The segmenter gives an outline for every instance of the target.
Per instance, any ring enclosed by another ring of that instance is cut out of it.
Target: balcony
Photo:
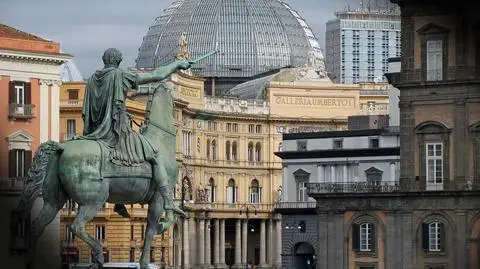
[[[22,191],[24,187],[26,180],[26,178],[21,177],[23,178],[18,177],[20,178],[1,178],[0,181],[0,191]]]
[[[79,136],[79,134],[75,133],[62,133],[61,136],[62,141],[61,142],[69,141],[70,140],[75,136]]]
[[[11,118],[18,119],[30,119],[35,117],[34,113],[35,107],[35,105],[31,104],[20,104],[12,103],[10,104],[9,105],[9,112],[8,116]]]
[[[446,84],[464,82],[480,82],[480,68],[473,66],[458,66],[456,67],[449,67],[445,69],[439,69],[427,70],[419,69],[403,70],[398,73],[390,73],[389,81],[396,87],[415,85],[419,84],[424,85]]]
[[[352,182],[330,183],[307,183],[306,185],[308,194],[313,196],[318,195],[332,194],[345,193],[343,194],[391,193],[422,192],[458,191],[465,191],[480,190],[480,183],[475,184],[469,181],[463,184],[455,184],[451,181],[445,180],[444,184],[434,184],[426,183],[421,181],[407,182],[400,183],[399,181],[364,182]]]
[[[61,100],[60,103],[60,107],[63,108],[82,108],[83,106],[83,100]]]
[[[303,202],[277,202],[275,205],[275,209],[299,209],[316,208],[317,202],[313,201],[307,201]]]

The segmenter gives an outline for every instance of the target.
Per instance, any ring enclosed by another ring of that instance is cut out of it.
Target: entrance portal
[[[301,269],[311,269],[316,268],[316,258],[315,251],[312,245],[308,243],[304,242],[299,242],[301,243],[297,243],[294,247],[293,266],[292,268]]]

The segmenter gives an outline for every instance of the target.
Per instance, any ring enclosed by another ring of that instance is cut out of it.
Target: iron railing
[[[34,116],[35,105],[31,104],[22,104],[12,103],[10,104],[9,105],[9,117],[16,118],[33,118]]]
[[[83,105],[83,100],[61,100],[60,103],[60,107],[82,107]]]
[[[391,82],[395,84],[398,83],[442,83],[450,81],[456,81],[454,82],[465,81],[476,81],[480,80],[480,67],[470,66],[458,66],[456,67],[450,67],[443,69],[426,70],[420,69],[401,70],[400,74],[393,79],[395,80]]]
[[[26,180],[26,178],[24,177],[17,177],[13,178],[0,178],[0,190],[6,191],[4,190],[13,191],[19,191],[23,190]]]
[[[307,201],[303,202],[279,202],[275,203],[275,208],[278,209],[299,209],[312,208],[316,208],[317,202],[315,201]]]
[[[480,190],[480,184],[475,184],[470,181],[466,181],[466,183],[457,183],[446,180],[442,183],[428,183],[420,181],[409,182],[389,181],[358,182],[323,183],[307,183],[306,185],[308,194],[344,193],[382,193],[405,192],[417,192],[440,191],[463,191]]]

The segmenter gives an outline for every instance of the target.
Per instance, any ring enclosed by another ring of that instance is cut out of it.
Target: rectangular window
[[[24,177],[26,176],[25,165],[25,151],[23,150],[15,150],[15,173],[14,177]]]
[[[233,132],[238,132],[238,124],[237,123],[233,123],[232,127],[233,125]]]
[[[230,123],[226,123],[226,130],[227,132],[231,132],[232,130],[232,124]]]
[[[343,139],[334,139],[333,142],[333,149],[342,149],[343,147]]]
[[[76,120],[74,119],[68,119],[67,122],[67,136],[66,140],[70,139],[70,138],[76,134]]]
[[[297,201],[300,202],[304,202],[308,201],[307,190],[306,186],[306,182],[302,182],[297,182]]]
[[[215,131],[217,128],[216,122],[212,121],[208,121],[208,130],[211,131]]]
[[[105,226],[103,225],[97,225],[96,228],[95,236],[97,240],[102,241],[106,240],[105,239]]]
[[[443,143],[427,143],[425,148],[426,152],[426,176],[427,190],[443,190]]]
[[[21,83],[21,84],[17,82],[14,87],[15,87],[14,103],[17,104],[21,104],[21,105],[25,104],[25,87],[24,83]]]
[[[298,140],[297,143],[297,150],[300,151],[306,151],[307,149],[307,141],[305,140]]]
[[[71,100],[76,100],[80,99],[78,97],[78,90],[68,90],[68,99]]]
[[[130,230],[130,240],[133,241],[134,239],[134,225],[131,225]]]
[[[441,237],[441,232],[440,223],[438,222],[433,222],[429,224],[428,229],[429,247],[429,251],[433,252],[437,252],[441,251],[440,245]]]
[[[255,129],[255,125],[253,124],[249,124],[249,133],[254,133]]]
[[[360,225],[360,251],[362,251],[367,252],[372,251],[372,227],[373,225],[369,223],[364,223]]]
[[[150,261],[151,263],[155,263],[155,248],[153,247],[151,247],[150,252]]]
[[[369,141],[369,147],[372,148],[379,148],[379,139],[377,138],[370,138]]]
[[[141,240],[144,240],[145,226],[143,223],[141,226]]]
[[[442,49],[443,44],[442,40],[431,40],[426,42],[426,69],[427,75],[426,77],[427,81],[437,81],[443,79],[443,47]]]
[[[259,134],[262,132],[262,126],[260,125],[256,125],[255,131],[258,135]]]

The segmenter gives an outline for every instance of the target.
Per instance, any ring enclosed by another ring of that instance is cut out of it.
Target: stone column
[[[279,219],[280,220],[276,220],[276,237],[277,237],[275,241],[276,250],[275,257],[275,264],[279,269],[281,265],[281,261],[282,243],[282,229],[281,220]]]
[[[260,267],[266,267],[266,248],[265,250],[266,244],[266,236],[265,221],[266,220],[262,219],[260,225]]]
[[[185,218],[183,220],[183,235],[184,233],[183,240],[183,250],[184,264],[184,268],[190,268],[189,257],[190,250],[189,245],[189,237],[188,220],[189,219]]]
[[[198,225],[199,229],[198,238],[198,263],[201,267],[202,266],[205,264],[205,223],[204,219],[199,219]]]
[[[205,223],[205,264],[210,267],[211,263],[211,223],[210,219],[207,219]]]
[[[343,166],[343,182],[346,183],[349,181],[348,176],[348,171],[347,166],[345,163]]]
[[[219,219],[215,219],[214,222],[214,264],[217,266],[220,262],[219,263],[220,257],[219,258],[220,243],[220,237],[219,239],[220,233],[220,229],[219,225],[220,223]]]
[[[317,165],[318,183],[323,183],[325,182],[324,173],[324,166],[321,164],[319,164]]]
[[[248,242],[247,238],[248,234],[248,223],[245,219],[243,222],[242,233],[242,263],[243,265],[247,263],[247,255],[248,247],[247,249]]]
[[[241,219],[237,219],[236,223],[235,242],[235,265],[240,266],[241,266],[241,225]]]
[[[226,220],[222,219],[220,221],[220,254],[220,266],[218,266],[219,268],[225,266],[225,221]]]
[[[331,171],[331,175],[330,182],[333,183],[339,183],[335,181],[338,179],[336,179],[335,170],[335,166],[337,166],[332,164],[330,167]]]
[[[41,143],[45,142],[50,139],[49,138],[49,111],[50,107],[49,102],[50,104],[49,95],[49,84],[50,82],[46,80],[40,80],[40,104],[38,110],[39,108],[40,134],[40,138],[39,142]]]
[[[54,141],[59,142],[60,124],[60,87],[61,81],[54,81],[51,87],[51,96],[50,107],[49,105],[51,120],[50,127],[51,129],[50,140]]]
[[[270,266],[274,265],[273,264],[273,247],[275,246],[274,242],[273,231],[273,221],[274,220],[270,219],[267,231],[267,243],[268,241],[267,248],[267,261]]]

